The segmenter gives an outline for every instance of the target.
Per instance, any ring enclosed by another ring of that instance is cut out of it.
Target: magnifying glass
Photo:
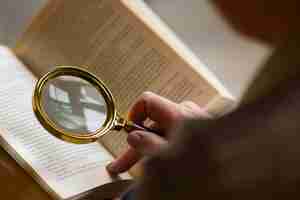
[[[138,125],[120,116],[116,109],[115,102],[113,97],[110,91],[101,80],[91,73],[78,67],[57,67],[56,69],[48,73],[39,80],[35,87],[33,97],[33,110],[38,120],[47,131],[54,136],[65,141],[78,144],[84,144],[94,142],[103,136],[107,134],[112,130],[124,130],[128,132],[135,130],[152,131],[147,128]]]

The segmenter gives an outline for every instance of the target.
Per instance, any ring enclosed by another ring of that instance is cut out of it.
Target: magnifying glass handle
[[[135,122],[127,121],[124,127],[125,130],[127,130],[125,131],[129,133],[136,130],[142,131],[153,132],[151,133],[155,133],[157,132],[149,128],[139,125],[138,125],[134,123]]]

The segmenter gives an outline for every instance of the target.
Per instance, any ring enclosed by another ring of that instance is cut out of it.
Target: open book
[[[127,150],[126,133],[122,132],[113,132],[104,137],[99,143],[84,145],[68,144],[53,137],[42,128],[34,117],[31,105],[31,98],[34,85],[37,79],[57,65],[74,66],[81,66],[99,76],[111,90],[116,99],[117,107],[121,114],[125,117],[131,104],[143,91],[152,91],[177,102],[188,100],[193,101],[202,106],[206,106],[211,114],[220,115],[232,109],[235,105],[233,98],[212,73],[202,64],[197,56],[177,38],[175,33],[166,26],[155,13],[140,0],[89,0],[83,1],[63,0],[51,0],[33,21],[18,43],[17,47],[11,51],[4,47],[0,48],[0,126],[3,130],[0,133],[1,146],[54,198],[61,199],[84,198],[96,189],[100,189],[99,199],[109,198],[108,190],[113,193],[120,192],[129,184],[128,178],[137,174],[134,169],[128,174],[123,174],[118,177],[112,177],[106,172],[105,167],[114,157]],[[42,199],[33,194],[32,199]]]

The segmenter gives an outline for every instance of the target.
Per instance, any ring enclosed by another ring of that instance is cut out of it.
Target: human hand
[[[172,136],[171,129],[187,119],[200,118],[208,118],[210,117],[206,111],[193,102],[187,101],[178,104],[155,94],[150,92],[144,92],[137,100],[130,110],[129,119],[136,123],[150,128],[161,134],[159,135],[144,131],[134,131],[128,134],[127,141],[130,146],[128,150],[113,162],[107,166],[107,170],[111,173],[115,174],[124,172],[128,170],[136,163],[145,156],[151,156],[157,152],[166,145]]]

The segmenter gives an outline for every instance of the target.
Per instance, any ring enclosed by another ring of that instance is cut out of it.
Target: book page
[[[55,138],[44,130],[36,119],[32,109],[31,103],[35,79],[31,73],[26,69],[8,49],[0,47],[0,127],[6,130],[0,132],[2,146],[12,154],[17,154],[19,163],[24,163],[32,168],[24,168],[38,180],[50,193],[54,193],[59,197],[64,199],[69,198],[99,186],[114,181],[106,171],[105,166],[114,159],[106,150],[97,143],[82,145],[70,144]]]
[[[31,70],[39,77],[57,65],[70,65],[81,66],[96,74],[99,78],[103,80],[115,97],[118,110],[122,116],[126,117],[129,108],[139,95],[146,91],[152,91],[177,102],[191,100],[204,107],[213,99],[219,98],[222,94],[190,65],[183,57],[178,55],[176,51],[161,39],[158,34],[139,18],[129,2],[134,1],[106,0],[97,0],[79,1],[66,0],[62,1],[50,1],[23,36],[15,50],[18,56],[29,65]],[[116,156],[127,148],[125,132],[116,132],[106,136],[101,142]]]

